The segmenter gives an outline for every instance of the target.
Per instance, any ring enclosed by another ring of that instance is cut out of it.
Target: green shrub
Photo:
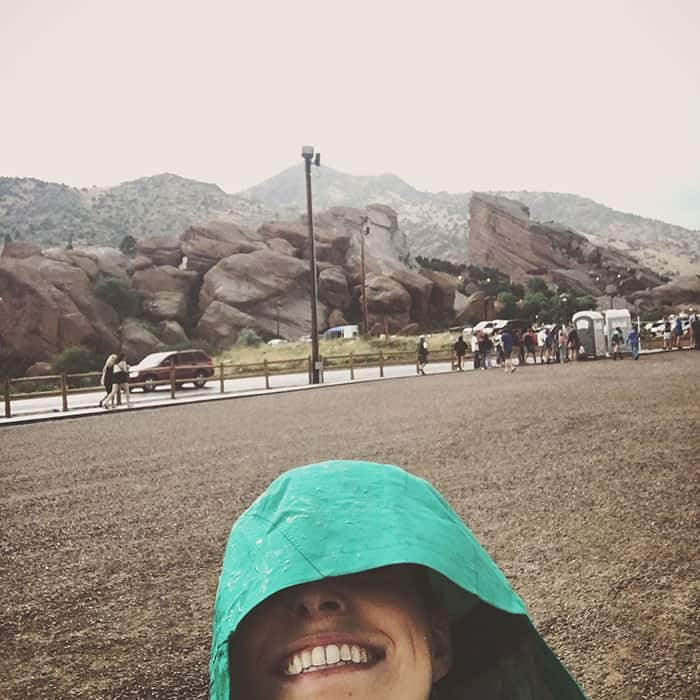
[[[32,363],[31,359],[25,355],[9,347],[0,347],[0,377],[10,377],[8,378],[22,377],[28,368]]]
[[[54,359],[52,363],[53,370],[58,374],[73,374],[82,373],[100,370],[102,365],[101,360],[94,351],[83,346],[71,346],[66,348],[59,354]]]
[[[243,328],[238,335],[237,344],[247,346],[253,346],[261,344],[263,341],[257,331],[251,328]]]
[[[121,318],[140,315],[142,299],[140,294],[123,281],[112,277],[103,279],[96,283],[95,288],[95,293],[97,297],[101,299],[114,308]]]

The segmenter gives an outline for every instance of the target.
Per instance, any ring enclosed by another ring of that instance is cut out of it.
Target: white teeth
[[[312,665],[315,666],[321,666],[326,664],[325,652],[323,647],[317,646],[312,649],[311,653]]]
[[[350,645],[344,643],[340,645],[332,644],[305,649],[293,654],[289,659],[284,670],[286,676],[295,676],[305,673],[317,672],[326,669],[339,667],[350,663],[359,664],[369,664],[370,654],[367,649],[354,644]]]
[[[330,644],[332,645],[327,645],[325,650],[326,664],[334,664],[340,661],[340,651],[336,645]]]

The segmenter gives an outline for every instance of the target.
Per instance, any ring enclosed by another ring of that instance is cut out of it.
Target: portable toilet
[[[624,344],[620,351],[631,354],[631,350],[627,343],[627,336],[632,327],[632,319],[629,311],[625,309],[611,309],[604,312],[605,320],[605,331],[608,353],[612,354],[612,342],[611,340],[616,328],[620,328],[623,334]]]
[[[606,356],[606,346],[604,330],[604,324],[605,322],[603,314],[596,311],[581,311],[574,314],[572,318],[572,322],[577,332],[579,341],[579,357],[595,359]]]

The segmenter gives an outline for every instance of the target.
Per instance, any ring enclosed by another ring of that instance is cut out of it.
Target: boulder
[[[54,375],[55,373],[51,364],[52,363],[40,361],[34,363],[26,370],[25,375],[27,377],[36,377]]]
[[[187,268],[202,273],[206,272],[221,260],[232,255],[242,253],[249,253],[266,247],[258,235],[249,234],[236,224],[229,222],[211,222],[204,226],[193,226],[186,230],[181,237],[182,245],[182,250],[187,259]]]
[[[181,242],[175,238],[159,236],[149,237],[137,241],[136,248],[137,255],[143,256],[148,258],[152,261],[154,265],[171,265],[176,267],[180,265],[183,253]]]
[[[120,328],[121,350],[125,355],[126,359],[129,364],[136,364],[149,354],[162,350],[164,346],[158,338],[145,327],[142,322],[137,319],[125,319]]]
[[[8,258],[24,259],[34,256],[41,256],[41,248],[33,242],[25,240],[7,241],[3,246],[1,257]]]
[[[197,284],[200,278],[196,272],[185,270],[169,265],[163,265],[135,271],[132,277],[132,287],[147,295],[159,292],[180,292],[189,295]]]
[[[153,266],[153,261],[146,256],[142,255],[138,255],[133,258],[132,264],[132,268],[134,271],[138,271],[146,269]]]
[[[177,321],[169,320],[159,322],[157,329],[157,334],[160,339],[165,345],[174,347],[186,344],[189,340],[183,328]]]
[[[94,246],[87,246],[83,247],[77,247],[71,250],[56,247],[43,250],[43,257],[83,270],[92,281],[100,275],[108,277],[114,277],[126,281],[131,270],[130,260],[120,251],[114,248]]]
[[[328,316],[327,324],[329,328],[339,326],[349,325],[342,311],[338,309],[332,309]]]
[[[256,319],[223,302],[213,300],[207,307],[198,324],[195,333],[198,337],[203,338],[216,348],[226,348],[236,343],[241,328],[257,328],[257,323]]]
[[[403,286],[392,278],[382,275],[370,274],[367,278],[367,296],[368,322],[371,328],[373,323],[388,324],[389,332],[394,331],[408,324],[410,320],[411,296]]]
[[[293,257],[299,257],[299,250],[286,240],[282,238],[274,238],[267,241],[267,244],[270,249],[276,252]]]
[[[323,270],[320,274],[318,282],[318,297],[331,306],[346,310],[350,304],[351,298],[347,280],[342,268],[333,266]]]
[[[457,315],[455,320],[457,325],[466,325],[490,318],[494,318],[493,313],[493,299],[489,297],[482,291],[476,291],[467,298],[466,302],[461,310]]]
[[[275,239],[282,239],[288,242],[291,246],[300,251],[306,249],[309,244],[309,238],[308,227],[305,223],[287,222],[281,222],[277,223],[267,223],[262,225],[257,232],[260,237],[265,241],[269,241]]]
[[[182,323],[186,322],[188,315],[188,298],[183,292],[175,291],[160,291],[152,294],[144,300],[143,305],[144,313],[151,318],[155,320],[176,320]]]
[[[398,283],[407,291],[410,296],[411,302],[409,310],[412,320],[422,324],[428,319],[431,296],[434,285],[432,281],[417,271],[401,266],[394,262],[385,262],[386,275]]]
[[[24,259],[0,258],[0,343],[26,356],[30,361],[47,361],[68,346],[83,344],[104,353],[119,346],[115,331],[118,321],[114,311],[94,296],[89,278],[82,270],[38,256]]]
[[[251,253],[233,255],[220,261],[206,273],[200,294],[200,308],[205,312],[213,301],[220,301],[245,313],[257,320],[257,327],[265,337],[275,337],[279,318],[280,334],[283,338],[293,339],[309,333],[311,326],[310,285],[308,264],[300,259],[280,254],[266,248]],[[318,318],[324,318],[327,309],[323,303],[318,303]]]
[[[444,317],[451,317],[454,307],[458,283],[458,279],[454,276],[447,273],[441,272],[426,268],[422,268],[420,273],[434,284],[430,292],[429,307],[429,316],[434,319]]]

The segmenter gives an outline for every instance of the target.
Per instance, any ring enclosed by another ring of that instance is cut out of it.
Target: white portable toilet
[[[579,358],[586,358],[595,359],[606,356],[606,346],[604,328],[604,315],[596,311],[581,311],[574,314],[572,318],[572,323],[577,331],[579,342]]]
[[[624,344],[620,351],[631,354],[631,350],[627,343],[627,336],[632,327],[632,319],[629,311],[625,309],[611,309],[604,312],[605,320],[605,332],[608,354],[612,354],[612,344],[611,340],[616,328],[620,328],[623,334]]]

